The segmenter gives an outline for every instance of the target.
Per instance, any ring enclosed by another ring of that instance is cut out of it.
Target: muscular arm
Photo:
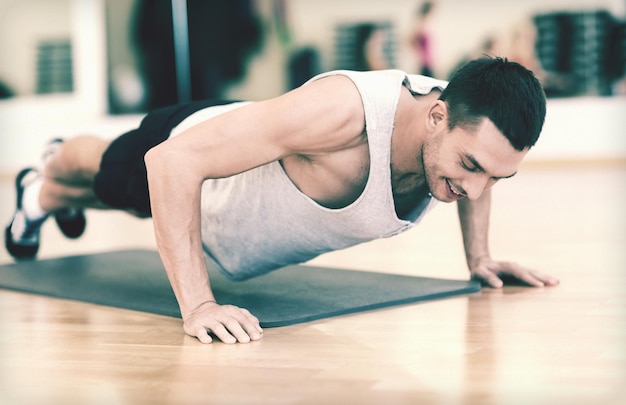
[[[487,188],[478,199],[473,201],[466,198],[458,201],[458,212],[461,226],[466,257],[467,262],[472,278],[494,288],[499,288],[503,286],[502,276],[511,276],[534,287],[552,286],[560,283],[557,279],[511,262],[494,261],[489,254],[488,241],[489,218],[491,205],[491,190]]]
[[[488,246],[488,236],[489,220],[491,201],[491,189],[486,189],[479,199],[473,201],[466,198],[458,201],[458,213],[462,231],[466,260],[469,268],[472,269],[480,259],[487,258],[490,256]]]
[[[150,152],[145,156],[154,226],[156,236],[157,246],[171,285],[177,298],[183,319],[185,323],[184,327],[187,334],[198,337],[201,341],[207,343],[212,341],[206,330],[211,330],[227,343],[234,343],[234,339],[241,341],[260,338],[262,332],[256,319],[244,313],[231,314],[232,320],[205,322],[191,325],[187,320],[193,319],[195,313],[216,307],[216,302],[211,289],[202,251],[200,233],[200,192],[202,179],[197,170],[192,170],[186,166],[175,148],[161,148]],[[224,327],[228,329],[230,333],[225,333]]]
[[[346,77],[329,77],[268,101],[250,104],[201,123],[151,149],[145,156],[153,220],[158,250],[180,307],[186,333],[206,343],[211,341],[208,329],[226,343],[244,342],[260,339],[262,333],[258,320],[245,309],[215,303],[205,266],[201,240],[200,219],[200,197],[202,184],[205,179],[227,177],[294,154],[330,153],[348,147],[360,136],[363,124],[363,112],[358,92]]]

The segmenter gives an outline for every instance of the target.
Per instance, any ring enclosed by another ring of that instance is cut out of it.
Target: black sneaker
[[[33,221],[26,218],[22,209],[22,200],[24,189],[24,183],[28,176],[38,175],[34,168],[24,168],[17,176],[15,181],[16,193],[16,210],[9,224],[5,229],[5,246],[8,252],[16,259],[31,259],[35,257],[39,248],[39,237],[41,227],[47,218],[47,215],[40,219]]]
[[[55,220],[62,233],[68,238],[75,239],[79,237],[83,234],[86,227],[86,218],[83,210],[78,208],[67,208],[56,211],[54,214]],[[41,159],[44,166],[51,157],[57,150],[63,142],[63,138],[54,138],[47,142]]]
[[[84,212],[84,210],[76,208],[66,208],[56,211],[54,214],[55,220],[62,233],[68,238],[75,239],[79,237],[83,234],[86,227],[86,218]]]

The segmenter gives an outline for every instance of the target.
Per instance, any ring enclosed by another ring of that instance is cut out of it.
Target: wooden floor
[[[288,327],[266,329],[263,341],[231,347],[220,343],[205,345],[183,335],[179,319],[0,290],[0,404],[187,404],[198,403],[307,404],[622,404],[626,403],[626,187],[626,164],[525,166],[517,177],[496,186],[492,225],[492,254],[499,258],[514,260],[560,277],[560,287],[541,289],[510,287],[499,290],[484,290],[478,294],[357,314]],[[418,228],[400,236],[317,258],[316,264],[377,271],[454,278],[467,278],[454,206],[440,205]],[[52,221],[45,225],[40,258],[133,247],[155,247],[149,220],[138,220],[119,213],[89,212],[87,233],[78,241],[64,240]],[[15,194],[8,178],[1,183],[0,215],[9,219]],[[0,264],[11,261],[4,250],[0,255]]]

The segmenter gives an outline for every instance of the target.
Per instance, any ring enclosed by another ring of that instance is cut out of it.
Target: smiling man
[[[42,170],[25,169],[16,177],[17,209],[5,232],[6,247],[15,258],[33,258],[38,251],[40,225],[52,214],[64,234],[78,238],[85,226],[84,208],[115,208],[153,218],[158,250],[180,307],[186,333],[206,343],[211,341],[210,331],[227,344],[261,339],[263,333],[256,318],[245,309],[216,303],[205,266],[207,257],[229,278],[240,281],[291,264],[304,262],[322,253],[397,234],[413,227],[436,201],[457,202],[470,276],[494,288],[502,287],[501,275],[512,276],[533,286],[557,285],[557,279],[513,263],[491,260],[487,240],[491,185],[516,173],[524,156],[539,138],[545,115],[545,95],[532,73],[520,65],[498,58],[482,58],[466,64],[448,83],[395,70],[371,72],[334,71],[317,76],[299,88],[268,101],[225,103],[202,102],[159,110],[147,115],[140,127],[110,142],[89,135],[50,143]]]

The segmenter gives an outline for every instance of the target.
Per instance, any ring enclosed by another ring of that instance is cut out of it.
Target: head
[[[464,197],[476,199],[499,180],[513,176],[529,149],[536,143],[543,125],[546,108],[545,97],[542,87],[531,72],[519,64],[500,58],[485,57],[470,62],[457,71],[437,101],[431,105],[428,117],[429,137],[422,147],[421,159],[429,189],[435,198],[449,202]]]
[[[470,130],[478,125],[484,117],[489,119],[509,141],[514,148],[519,151],[532,147],[538,139],[543,125],[546,112],[546,102],[543,88],[532,72],[517,63],[501,58],[484,57],[469,62],[458,70],[452,77],[447,87],[440,96],[440,100],[446,102],[448,110],[448,126],[450,130],[460,126]]]
[[[418,9],[417,13],[419,17],[423,17],[424,18],[433,11],[434,3],[431,1],[424,1],[418,8]]]

